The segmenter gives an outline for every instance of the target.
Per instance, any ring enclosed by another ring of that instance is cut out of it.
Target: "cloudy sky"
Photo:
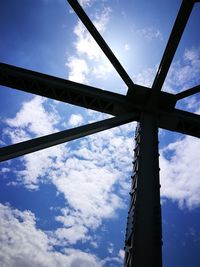
[[[58,266],[65,267],[118,267],[123,265],[123,251],[129,196],[134,140],[135,122],[120,127],[8,161],[0,164],[0,261],[2,267],[48,267]],[[90,85],[126,95],[126,87],[65,0],[22,0],[18,1],[8,0],[0,0],[0,61],[6,63]],[[163,237],[163,255],[164,267],[199,267],[200,229],[200,144],[199,139],[171,132],[160,130],[160,154]],[[132,0],[79,0],[83,7],[136,84],[151,86],[177,13],[181,4],[180,0],[158,1]],[[0,86],[0,145],[3,146],[107,118],[107,115],[103,114]],[[163,88],[166,91],[175,93],[199,84],[200,80],[200,39],[199,35],[200,15],[200,4],[196,3]],[[200,114],[199,94],[178,102],[178,108]]]

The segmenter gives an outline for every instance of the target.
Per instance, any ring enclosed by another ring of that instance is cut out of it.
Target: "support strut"
[[[141,120],[137,127],[135,138],[135,143],[132,180],[130,207],[128,214],[125,244],[125,256],[124,267],[162,267],[162,231],[161,216],[160,193],[158,147],[158,133],[157,120],[155,115],[142,113],[141,116]]]

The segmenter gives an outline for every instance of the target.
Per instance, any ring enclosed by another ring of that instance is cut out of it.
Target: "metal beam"
[[[6,86],[27,92],[58,100],[64,102],[91,109],[116,116],[117,115],[131,111],[135,109],[140,109],[144,107],[152,91],[146,87],[134,84],[135,90],[128,96],[127,96],[103,90],[93,87],[63,79],[40,73],[33,71],[10,65],[4,63],[0,63],[0,84]],[[160,92],[160,102],[162,107],[171,107],[175,106],[174,95],[164,92]]]
[[[200,138],[200,115],[195,114],[188,112],[176,109],[167,112],[161,111],[158,114],[158,124],[159,128],[162,128],[168,130],[173,131],[184,134]]]
[[[135,140],[136,140],[133,171],[132,178],[131,198],[127,224],[125,247],[125,256],[124,267],[145,267],[149,266],[154,267],[162,267],[162,231],[161,216],[160,193],[158,149],[158,128],[156,114],[142,113],[140,122],[137,127]]]
[[[110,48],[105,41],[96,28],[83,9],[77,0],[67,0],[68,2],[71,6],[82,22],[93,37],[104,53],[109,60],[120,76],[125,83],[128,87],[129,88],[134,88],[134,84],[132,80],[127,73],[123,67]]]
[[[161,90],[167,74],[174,56],[181,38],[192,10],[194,3],[192,0],[183,0],[178,14],[171,33],[165,50],[159,67],[155,78],[152,87],[154,90],[156,92]]]
[[[109,114],[114,115],[118,115],[126,112],[129,108],[131,109],[127,103],[125,96],[118,94],[99,89],[89,86],[67,80],[36,72],[29,70],[6,64],[0,62],[0,84],[9,87],[26,92],[46,97],[68,103],[82,107]]]
[[[127,113],[129,114],[124,114],[116,117],[93,123],[75,128],[67,130],[41,137],[26,141],[15,144],[0,148],[0,162],[30,153],[60,144],[93,134],[102,131],[134,121],[139,119],[139,113]]]
[[[197,86],[196,86],[192,88],[186,90],[175,95],[176,99],[177,102],[179,100],[198,93],[200,92],[200,85],[199,85]]]
[[[110,92],[62,79],[28,70],[1,63],[0,64],[0,85],[8,86],[23,91],[62,101],[68,103],[113,115],[118,115],[130,112],[139,112],[147,110],[146,104],[154,91],[144,87],[135,85],[134,93],[128,97],[126,96]],[[159,104],[156,110],[159,118],[159,127],[162,128],[198,137],[200,137],[200,116],[198,115],[176,109],[174,107],[176,100],[176,96],[162,91],[158,93]]]

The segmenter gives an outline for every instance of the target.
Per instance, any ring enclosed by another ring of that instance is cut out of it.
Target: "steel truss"
[[[184,30],[195,3],[200,1],[190,0],[183,0],[171,33],[153,84],[151,88],[134,84],[132,80],[80,5],[77,0],[68,0],[69,3],[114,67],[128,88],[127,95],[122,95],[63,79],[21,68],[3,63],[0,63],[0,84],[4,86],[68,103],[101,112],[115,116],[116,117],[83,126],[37,138],[16,144],[0,148],[0,161],[4,161],[36,151],[95,133],[133,121],[138,121],[135,140],[136,142],[134,155],[130,208],[128,214],[127,226],[125,244],[125,256],[124,267],[162,267],[162,231],[160,197],[159,170],[158,141],[158,128],[161,128],[189,135],[196,137],[200,137],[200,116],[186,111],[175,108],[177,101],[200,92],[200,85],[188,89],[175,95],[161,91],[169,69]]]

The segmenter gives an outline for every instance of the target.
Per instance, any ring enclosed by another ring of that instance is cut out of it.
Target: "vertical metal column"
[[[150,114],[142,113],[140,122],[137,127],[135,138],[136,142],[134,152],[133,170],[132,181],[130,208],[128,214],[125,245],[125,256],[124,267],[162,267],[162,228],[161,215],[160,194],[159,171],[158,137],[158,133],[157,120],[155,114]]]

